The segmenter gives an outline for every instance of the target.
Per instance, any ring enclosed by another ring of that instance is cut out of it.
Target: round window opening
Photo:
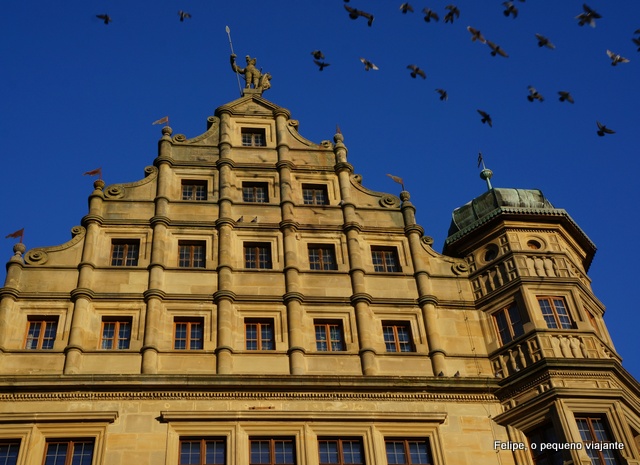
[[[485,250],[484,259],[485,262],[489,262],[493,260],[497,257],[498,253],[498,249],[494,246],[490,246]]]
[[[535,240],[529,240],[527,243],[528,248],[529,248],[533,250],[537,250],[541,248],[541,243]]]

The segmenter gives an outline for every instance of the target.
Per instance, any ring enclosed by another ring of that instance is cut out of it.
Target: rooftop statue
[[[270,82],[271,77],[270,73],[262,73],[256,66],[257,58],[251,58],[248,54],[246,57],[246,68],[240,68],[236,63],[236,55],[232,53],[230,57],[231,66],[233,71],[244,76],[245,82],[245,89],[249,89],[253,87],[254,89],[262,91],[269,89],[271,87]]]

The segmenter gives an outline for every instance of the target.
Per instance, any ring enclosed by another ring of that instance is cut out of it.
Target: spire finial
[[[486,181],[488,190],[492,190],[492,186],[490,180],[493,176],[493,172],[485,166],[483,157],[481,152],[479,152],[478,155],[478,168],[482,165],[483,169],[480,173],[481,180],[482,179]]]

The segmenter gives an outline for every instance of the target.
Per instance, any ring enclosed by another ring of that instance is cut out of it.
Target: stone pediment
[[[272,117],[277,113],[284,113],[288,119],[291,113],[286,109],[275,104],[261,97],[261,92],[250,89],[245,89],[242,97],[226,104],[216,109],[215,115],[219,117],[221,113],[228,112],[233,116],[240,117],[244,116],[253,117]]]

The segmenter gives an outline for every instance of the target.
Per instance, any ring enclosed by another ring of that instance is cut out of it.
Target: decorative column
[[[231,187],[231,175],[234,165],[230,155],[231,150],[230,123],[230,114],[228,110],[219,110],[220,124],[219,158],[216,164],[219,172],[219,217],[216,221],[216,227],[218,231],[218,289],[213,297],[217,307],[217,374],[228,374],[232,372],[233,336],[232,322],[234,313],[233,304],[236,296],[232,291],[232,230],[235,222],[231,217],[232,202]]]
[[[287,310],[287,321],[289,346],[288,353],[289,358],[290,374],[295,375],[303,374],[306,372],[303,328],[303,311],[302,304],[304,297],[300,291],[299,270],[297,254],[298,249],[296,235],[298,224],[295,219],[291,185],[291,175],[294,165],[289,154],[289,147],[286,142],[286,136],[288,132],[286,126],[290,116],[289,112],[284,109],[280,108],[275,111],[276,125],[276,135],[278,158],[277,166],[280,184],[281,216],[280,228],[283,233],[285,288],[284,302]]]
[[[94,190],[89,199],[89,212],[82,221],[86,231],[81,262],[78,266],[79,270],[77,287],[71,291],[71,300],[74,302],[68,344],[65,350],[64,374],[75,374],[80,372],[82,355],[84,349],[85,333],[90,326],[89,322],[90,318],[89,309],[94,296],[92,288],[93,280],[93,272],[96,266],[94,262],[98,236],[103,220],[102,211],[104,199],[103,189],[106,183],[101,179],[94,181]]]
[[[340,132],[334,136],[334,152],[336,159],[335,169],[338,176],[344,222],[343,227],[347,240],[347,246],[349,259],[352,290],[351,303],[355,310],[356,323],[360,348],[359,352],[362,372],[365,375],[376,375],[378,370],[375,358],[376,353],[373,348],[374,320],[374,315],[370,307],[372,296],[366,292],[365,275],[359,239],[362,225],[357,222],[356,207],[351,198],[351,191],[350,176],[353,172],[353,168],[347,161],[347,150],[343,142],[343,136]]]
[[[424,233],[423,228],[415,223],[415,208],[410,201],[410,194],[403,190],[400,195],[402,202],[401,206],[405,227],[405,234],[408,239],[410,251],[418,293],[418,303],[421,308],[426,330],[427,345],[434,375],[441,373],[446,374],[445,367],[445,352],[442,348],[442,344],[438,329],[436,311],[437,299],[432,293],[432,289],[427,270],[423,262],[420,258],[422,247],[421,243]]]
[[[165,245],[168,241],[168,228],[170,221],[168,214],[170,200],[168,194],[171,175],[172,153],[172,146],[171,139],[172,129],[167,126],[162,129],[162,137],[159,143],[159,154],[154,163],[158,170],[155,203],[155,212],[149,223],[153,231],[150,256],[148,288],[144,293],[146,308],[145,327],[143,345],[141,349],[142,358],[141,369],[142,374],[154,374],[158,372],[158,345],[162,330],[163,302],[166,296],[164,289],[164,275],[166,256]]]
[[[0,289],[0,352],[6,352],[7,334],[12,330],[9,318],[12,312],[19,293],[19,285],[24,263],[22,256],[26,250],[25,246],[21,241],[13,246],[14,255],[11,257],[7,266],[7,273],[4,287]]]

